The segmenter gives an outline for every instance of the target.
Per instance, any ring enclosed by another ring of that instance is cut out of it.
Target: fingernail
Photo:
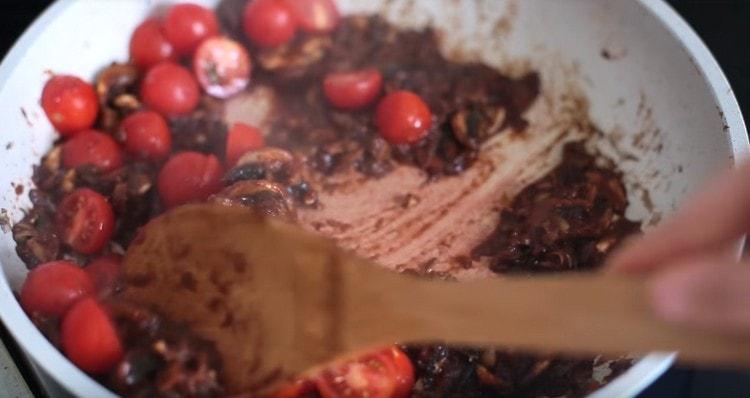
[[[680,322],[688,320],[694,307],[693,305],[695,292],[696,280],[690,273],[671,272],[666,274],[659,276],[651,283],[650,290],[652,304],[657,315],[666,320],[674,322]]]

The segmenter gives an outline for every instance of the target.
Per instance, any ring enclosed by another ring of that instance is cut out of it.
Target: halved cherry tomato
[[[164,30],[166,37],[179,55],[188,55],[192,53],[202,40],[215,35],[219,33],[219,26],[218,21],[213,11],[204,7],[195,4],[185,3],[174,5],[168,10],[164,20]]]
[[[184,152],[173,155],[164,165],[158,175],[157,188],[163,202],[168,208],[191,202],[205,200],[221,188],[220,182],[222,170],[218,160],[214,155],[208,155],[197,152]]]
[[[191,112],[197,107],[200,97],[200,90],[197,82],[189,70],[173,62],[166,61],[155,65],[148,71],[141,85],[141,95],[144,103],[152,109],[166,116],[184,115]]]
[[[110,254],[93,259],[84,269],[92,281],[96,290],[100,297],[105,297],[110,295],[115,291],[121,275],[121,256]]]
[[[87,130],[77,134],[65,142],[62,146],[62,160],[65,167],[72,168],[86,164],[95,166],[105,173],[119,168],[122,164],[122,158],[121,151],[117,143],[113,138],[106,134],[96,130]]]
[[[376,112],[376,124],[382,137],[392,144],[413,144],[426,136],[432,123],[432,114],[427,104],[415,93],[408,91],[395,91],[385,96],[378,105]]]
[[[213,37],[203,41],[195,52],[193,60],[193,70],[200,84],[209,95],[220,98],[226,98],[243,90],[249,83],[251,71],[251,63],[248,53],[242,45],[226,37]]]
[[[385,349],[364,355],[356,360],[323,370],[315,380],[318,391],[323,398],[359,398],[363,397],[376,398],[406,398],[411,391],[414,381],[414,370],[408,357],[397,347],[390,347]]]
[[[227,136],[226,154],[225,158],[227,167],[233,167],[242,155],[250,151],[264,147],[264,137],[259,130],[254,127],[241,123],[235,123],[231,128]]]
[[[20,292],[20,300],[23,307],[28,313],[36,313],[46,316],[61,316],[78,300],[91,294],[95,291],[94,283],[86,272],[74,263],[67,261],[52,261],[38,266],[29,272]]]
[[[165,158],[169,153],[171,149],[171,136],[169,128],[165,119],[159,114],[155,112],[146,110],[142,110],[131,114],[122,121],[121,127],[125,135],[125,147],[127,152],[140,159],[157,160]]]
[[[150,18],[139,25],[134,31],[131,37],[129,46],[130,56],[133,62],[140,67],[146,69],[162,61],[173,60],[177,59],[176,53],[172,45],[165,36],[162,22],[155,18]]]
[[[114,212],[104,196],[88,188],[79,188],[64,197],[58,207],[56,217],[56,226],[63,242],[78,252],[85,254],[92,254],[98,252],[109,242],[114,226]]]
[[[327,74],[323,83],[323,89],[326,96],[331,103],[338,108],[349,110],[353,110],[365,107],[371,103],[377,97],[381,90],[383,81],[381,73],[375,69],[366,69],[366,70],[347,72],[335,72]]]
[[[69,359],[84,371],[95,374],[103,374],[112,369],[124,355],[122,344],[111,319],[102,306],[94,299],[89,297],[78,301],[66,314],[63,319],[61,329],[61,342],[63,350]]]
[[[326,33],[332,31],[338,23],[340,15],[336,6],[333,0],[283,0],[292,12],[301,29],[313,33]]]
[[[66,75],[57,75],[48,80],[43,89],[41,104],[51,124],[63,135],[69,135],[90,128],[96,120],[99,109],[99,101],[93,87],[78,77]]]
[[[296,20],[291,11],[281,0],[252,0],[247,5],[244,12],[243,23],[243,28],[248,39],[259,46],[268,48],[277,47],[290,41],[294,36],[296,32],[297,26]]]

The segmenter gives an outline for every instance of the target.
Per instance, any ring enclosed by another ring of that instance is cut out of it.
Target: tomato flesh
[[[99,109],[99,100],[93,87],[78,77],[66,75],[57,75],[48,80],[42,92],[41,105],[52,125],[63,135],[71,135],[79,131],[90,128],[97,118]]]
[[[219,23],[213,11],[204,7],[195,4],[185,3],[173,5],[168,11],[164,20],[164,32],[166,37],[172,45],[179,55],[190,55],[200,43],[202,41],[207,38],[218,34],[219,30]]]
[[[63,319],[61,329],[61,342],[63,350],[67,357],[81,369],[92,374],[103,374],[108,372],[120,361],[124,353],[122,344],[110,317],[102,306],[94,298],[84,298],[76,303],[66,314]]]
[[[183,152],[174,155],[166,162],[160,171],[157,181],[157,188],[163,203],[169,208],[191,202],[202,201],[218,191],[222,187],[220,182],[222,170],[218,160],[214,155],[208,155],[196,152]]]
[[[40,265],[29,272],[20,292],[20,301],[26,312],[39,314],[45,316],[61,316],[78,300],[91,294],[95,291],[94,284],[88,274],[74,263],[67,261],[53,261]]]
[[[335,107],[347,110],[355,110],[365,107],[373,102],[380,92],[382,88],[382,74],[374,68],[360,71],[329,73],[325,78],[323,84],[323,89],[327,98]]]
[[[332,31],[338,24],[340,17],[338,10],[333,0],[283,0],[294,16],[300,28],[308,32],[315,33],[326,33]]]
[[[122,257],[112,254],[110,254],[93,259],[84,269],[92,281],[97,292],[100,297],[106,297],[114,293],[120,280]]]
[[[262,47],[271,48],[280,46],[290,41],[295,35],[297,28],[296,20],[292,14],[291,10],[280,0],[253,0],[248,3],[245,9],[243,17],[243,25],[244,31],[248,39],[255,44]]]
[[[172,139],[168,125],[165,119],[159,114],[155,112],[146,110],[141,110],[127,116],[122,122],[121,127],[125,136],[125,147],[127,152],[139,159],[155,160],[159,160],[167,157],[170,152]]]
[[[242,45],[226,37],[213,37],[202,42],[194,54],[193,63],[193,69],[198,81],[208,94],[218,98],[226,98],[238,93],[246,88],[250,80],[251,68],[250,56]]]
[[[378,105],[376,112],[376,124],[382,137],[390,143],[399,145],[412,144],[418,142],[428,134],[432,121],[432,114],[427,104],[415,93],[408,91],[395,91],[385,96]]]
[[[235,123],[230,130],[227,136],[226,154],[225,158],[227,166],[231,167],[235,165],[242,155],[252,150],[258,149],[264,147],[264,138],[259,130],[251,126],[241,123]]]
[[[143,101],[149,108],[166,116],[176,116],[191,113],[197,106],[200,99],[200,89],[198,83],[189,70],[173,62],[166,61],[155,65],[147,72],[141,86],[141,96]]]
[[[57,229],[62,241],[78,252],[84,254],[92,254],[98,252],[108,243],[114,228],[114,214],[112,208],[104,196],[88,188],[79,188],[63,198],[57,209],[56,220]]]
[[[167,39],[164,33],[162,22],[155,18],[150,18],[139,25],[134,31],[130,40],[129,49],[131,60],[139,67],[146,69],[162,61],[173,60],[177,59],[176,53],[172,45]]]
[[[62,147],[62,155],[63,165],[68,168],[73,168],[84,165],[92,165],[104,172],[110,172],[122,166],[122,157],[120,148],[116,141],[110,136],[102,132],[95,130],[87,130],[77,134],[65,142]]]

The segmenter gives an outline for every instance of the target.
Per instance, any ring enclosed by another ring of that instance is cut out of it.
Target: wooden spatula
[[[655,350],[680,351],[683,359],[703,363],[750,364],[750,343],[741,336],[725,336],[677,328],[659,322],[650,315],[642,281],[597,275],[576,275],[504,278],[463,283],[421,279],[393,273],[335,247],[330,241],[276,221],[261,219],[244,209],[207,205],[191,205],[171,211],[149,223],[129,249],[125,259],[126,298],[152,305],[175,320],[185,322],[199,334],[215,342],[223,358],[228,387],[231,393],[265,390],[283,376],[301,372],[322,363],[363,348],[397,342],[447,342],[465,345],[496,346],[546,351],[597,354],[643,353]]]

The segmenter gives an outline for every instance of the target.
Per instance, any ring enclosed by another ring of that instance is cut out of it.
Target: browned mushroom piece
[[[101,127],[105,130],[112,132],[117,128],[120,119],[126,114],[140,108],[141,104],[137,97],[138,88],[137,84],[140,79],[140,72],[134,65],[113,63],[100,72],[97,77],[96,86],[96,90],[100,100],[102,115],[100,121]]]
[[[239,181],[250,180],[268,180],[277,182],[288,183],[298,172],[299,167],[296,160],[292,154],[285,150],[273,147],[268,147],[251,151],[246,153],[240,158],[235,167],[228,171],[224,178],[226,184],[229,185]]]
[[[261,51],[258,55],[258,59],[261,66],[265,69],[282,75],[286,78],[293,78],[303,76],[308,68],[315,64],[323,59],[326,53],[331,46],[331,41],[330,37],[324,36],[312,36],[299,41],[295,41],[288,45]]]
[[[278,183],[265,180],[252,180],[250,181],[241,181],[232,185],[210,198],[210,201],[216,203],[228,206],[242,206],[247,207],[260,214],[268,216],[285,218],[289,220],[296,220],[296,208],[289,194],[284,186]]]

